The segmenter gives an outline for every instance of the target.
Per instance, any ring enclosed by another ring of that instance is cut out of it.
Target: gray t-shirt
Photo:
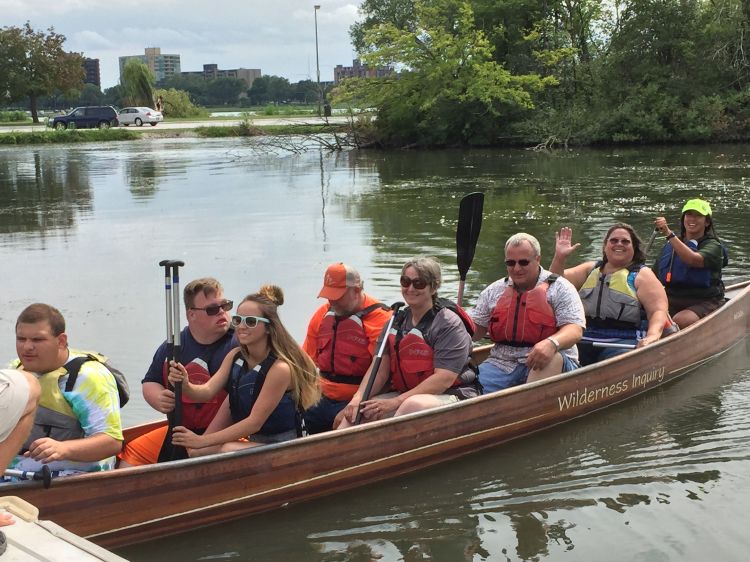
[[[444,369],[459,375],[464,371],[468,363],[472,348],[472,342],[471,337],[465,328],[462,321],[457,314],[443,307],[436,315],[431,325],[423,336],[426,342],[433,349],[433,364],[435,369]],[[407,308],[403,328],[407,332],[414,328],[411,315],[411,311]]]
[[[571,283],[562,277],[558,277],[550,286],[547,293],[547,299],[555,314],[557,328],[569,324],[575,324],[585,328],[585,318],[583,306],[577,291]],[[478,326],[487,327],[492,313],[500,297],[508,286],[512,285],[510,278],[504,278],[493,283],[482,291],[475,306],[470,312],[471,317]],[[510,372],[518,366],[531,350],[531,347],[516,347],[495,343],[488,360],[500,369],[506,372]],[[576,361],[578,360],[578,353],[576,345],[560,351],[566,356]],[[540,273],[537,285],[545,281],[552,273],[540,267]]]

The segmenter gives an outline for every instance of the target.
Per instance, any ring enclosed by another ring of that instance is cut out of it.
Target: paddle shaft
[[[594,341],[596,342],[591,342],[593,347],[609,348],[624,349],[635,349],[637,345],[633,344],[628,344],[616,343],[604,342]]]
[[[179,267],[184,266],[184,262],[179,260],[163,260],[158,264],[164,267],[165,273],[165,298],[167,357],[168,362],[174,361],[179,363],[181,349],[180,316]],[[168,414],[168,421],[169,429],[158,458],[159,462],[174,460],[184,455],[171,442],[172,428],[182,424],[182,387],[180,382],[172,386],[175,404],[173,411]]]
[[[45,489],[50,487],[52,479],[52,473],[48,466],[44,465],[43,468],[38,471],[27,471],[12,469],[6,469],[3,475],[17,478],[21,480],[27,480],[42,481]]]
[[[361,420],[361,403],[369,399],[375,379],[379,370],[388,340],[388,336],[398,314],[400,308],[405,304],[402,302],[396,302],[391,306],[392,314],[388,321],[385,325],[380,335],[377,345],[377,352],[371,368],[370,375],[362,399],[357,407],[357,412],[355,418],[354,425],[358,425]]]

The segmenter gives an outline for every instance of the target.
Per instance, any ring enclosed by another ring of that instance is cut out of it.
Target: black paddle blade
[[[484,195],[482,192],[474,192],[463,197],[460,203],[458,223],[456,235],[457,253],[457,264],[461,280],[464,280],[473,260],[476,246],[481,229]]]

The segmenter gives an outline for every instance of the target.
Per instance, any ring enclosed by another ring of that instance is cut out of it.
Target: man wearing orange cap
[[[677,324],[683,329],[720,307],[724,302],[724,285],[722,281],[722,268],[727,265],[728,259],[726,250],[716,234],[710,204],[703,199],[691,199],[683,205],[679,235],[671,230],[664,217],[657,217],[654,227],[666,236],[666,242],[656,263],[653,268],[665,288],[669,303],[669,313]]]
[[[321,306],[310,320],[303,348],[313,359],[320,370],[322,396],[320,401],[305,412],[305,422],[308,432],[312,434],[330,430],[338,423],[337,416],[349,402],[357,390],[373,359],[378,338],[390,315],[388,307],[364,293],[362,280],[356,269],[342,263],[329,265],[324,276],[324,285],[317,297],[327,299],[328,303]]]

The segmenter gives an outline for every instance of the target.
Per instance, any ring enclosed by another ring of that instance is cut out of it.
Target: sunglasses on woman
[[[403,275],[400,278],[400,284],[402,287],[407,288],[413,285],[414,289],[420,290],[425,288],[429,284],[424,279],[418,278],[412,279],[407,276]]]
[[[269,325],[271,321],[264,317],[251,316],[233,315],[231,318],[231,326],[235,328],[239,328],[243,324],[248,328],[252,329],[256,327],[260,321]]]
[[[191,307],[191,310],[203,310],[209,316],[216,316],[222,311],[226,312],[230,311],[233,307],[233,301],[228,300],[218,304],[210,305],[202,308],[200,307]]]

